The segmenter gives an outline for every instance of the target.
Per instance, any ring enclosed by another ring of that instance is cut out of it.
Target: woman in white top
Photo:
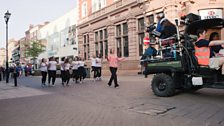
[[[64,57],[60,60],[62,60],[60,64],[61,74],[62,84],[64,87],[64,83],[66,82],[65,70],[65,66],[64,63],[65,57]]]
[[[91,59],[91,68],[92,68],[91,72],[93,72],[94,82],[96,80],[97,74],[96,61],[96,56],[94,54]]]
[[[49,61],[48,68],[48,75],[49,73],[48,79],[48,83],[50,87],[51,78],[52,80],[52,86],[55,86],[56,74],[57,67],[55,66],[57,66],[57,62],[56,62],[54,57],[51,57]]]
[[[70,71],[70,66],[71,66],[69,62],[69,58],[66,58],[64,63],[65,75],[66,85],[69,86],[69,83],[68,85],[70,78],[70,74],[69,69]]]
[[[73,74],[72,72],[73,82],[75,80],[77,84],[78,80],[78,74],[79,76],[78,69],[79,66],[78,57],[75,57],[73,61],[72,62],[72,66]]]
[[[43,87],[46,86],[45,82],[46,84],[47,70],[47,65],[46,61],[47,63],[46,59],[43,58],[41,61],[40,68],[41,73],[42,77],[41,81],[42,79],[42,82],[41,86]]]
[[[80,83],[82,83],[86,76],[86,74],[84,66],[85,64],[84,59],[80,58],[79,61],[78,73],[79,72]]]
[[[101,80],[101,76],[102,66],[102,59],[100,54],[99,54],[96,59],[96,69],[97,73],[96,76],[96,80]]]

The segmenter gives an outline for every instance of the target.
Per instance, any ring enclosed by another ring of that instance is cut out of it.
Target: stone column
[[[137,56],[138,58],[138,40],[136,29],[137,31],[136,22],[137,24],[136,18],[132,16],[133,17],[129,17],[127,20],[128,26],[128,32],[129,48],[129,59],[131,60],[135,60],[136,58]]]
[[[110,51],[110,49],[114,49],[116,52],[116,37],[115,39],[116,34],[116,30],[115,26],[111,23],[107,26],[108,34],[108,54]]]
[[[170,1],[167,1],[165,6],[164,7],[164,11],[165,17],[173,23],[174,23],[174,19],[177,18],[178,18],[178,8],[179,10],[178,5],[175,1],[172,0],[168,0]]]

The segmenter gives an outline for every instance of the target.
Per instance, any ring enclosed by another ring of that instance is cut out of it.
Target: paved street
[[[179,93],[175,96],[167,98],[155,97],[151,91],[150,86],[151,77],[145,78],[142,76],[121,76],[123,77],[118,77],[120,88],[118,89],[106,86],[108,77],[103,78],[103,80],[98,82],[94,82],[88,78],[83,84],[73,84],[68,87],[62,87],[60,84],[61,79],[57,79],[57,83],[55,87],[41,88],[39,83],[40,81],[40,77],[23,77],[18,79],[19,87],[16,88],[11,85],[6,86],[6,84],[0,81],[0,126],[79,126],[166,126],[224,126],[224,99],[224,90],[208,89],[202,89],[195,93]]]

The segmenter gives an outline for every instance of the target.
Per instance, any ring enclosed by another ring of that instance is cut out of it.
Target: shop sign
[[[199,10],[199,14],[201,17],[201,19],[206,19],[219,18],[223,18],[223,10],[221,9],[208,9],[204,10]]]

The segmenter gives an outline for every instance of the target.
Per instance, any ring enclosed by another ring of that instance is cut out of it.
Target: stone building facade
[[[6,60],[6,52],[5,48],[0,48],[0,60],[1,58],[0,62],[0,66],[6,67],[5,66],[6,62],[5,58]]]
[[[164,14],[166,18],[173,22],[175,18],[180,18],[180,15],[185,14],[191,13],[200,14],[205,17],[210,18],[209,16],[217,16],[223,18],[224,0],[136,0],[115,0],[117,1],[110,0],[106,1],[105,7],[103,7],[96,11],[92,12],[92,0],[79,0],[79,10],[78,33],[79,51],[79,55],[85,59],[89,66],[89,60],[92,55],[102,54],[104,59],[103,66],[104,73],[108,71],[107,66],[106,57],[108,53],[109,49],[115,49],[117,55],[121,57],[125,57],[126,60],[120,63],[119,70],[120,68],[120,73],[129,74],[137,74],[140,70],[139,60],[142,54],[143,50],[143,38],[148,35],[145,32],[145,24],[149,24],[157,22],[156,15],[160,14]],[[224,34],[223,29],[216,29],[222,36],[224,39]],[[84,2],[87,5],[83,5]]]

